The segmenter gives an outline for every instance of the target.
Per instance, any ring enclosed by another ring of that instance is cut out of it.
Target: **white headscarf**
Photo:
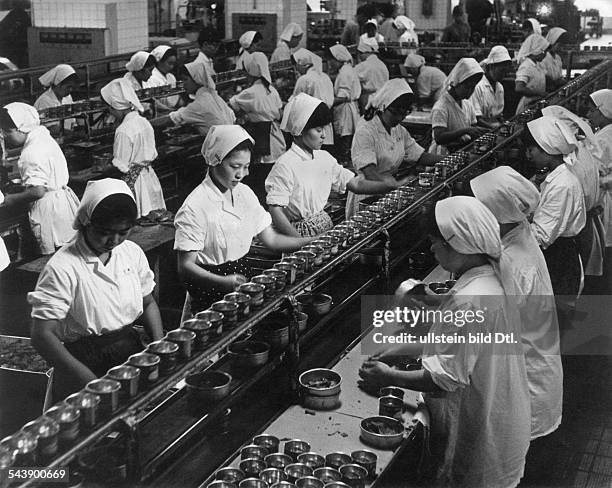
[[[411,19],[407,17],[402,15],[398,15],[393,21],[393,24],[396,28],[414,32],[415,24]]]
[[[445,81],[444,85],[447,89],[451,87],[456,86],[472,76],[478,74],[482,74],[483,70],[479,63],[473,58],[461,58],[450,72]]]
[[[70,76],[76,73],[76,71],[70,65],[66,64],[59,64],[45,73],[39,77],[39,81],[43,87],[57,86],[63,81]]]
[[[545,52],[545,51],[549,46],[549,42],[545,38],[538,34],[534,33],[527,37],[523,42],[516,57],[519,64],[526,58],[529,56],[536,56]]]
[[[562,35],[567,32],[567,30],[559,27],[552,27],[548,32],[546,36],[546,39],[549,43],[551,45],[555,44],[561,36]]]
[[[404,62],[404,66],[410,68],[418,68],[426,64],[426,61],[424,57],[420,55],[414,54],[408,54]]]
[[[563,160],[571,166],[576,164],[577,158],[576,150],[578,147],[578,142],[571,128],[561,120],[555,117],[548,116],[544,116],[526,123],[531,134],[541,148],[549,155],[563,155]]]
[[[14,124],[19,131],[27,134],[40,125],[40,120],[38,112],[33,106],[20,102],[12,102],[4,107],[7,111]]]
[[[612,89],[600,89],[590,94],[591,99],[595,105],[604,116],[609,119],[612,119]]]
[[[310,51],[304,48],[300,48],[292,55],[298,65],[312,65],[317,72],[320,73],[322,72],[322,58]]]
[[[291,41],[292,37],[303,35],[304,31],[297,23],[292,22],[287,25],[280,35],[280,39],[287,42]]]
[[[4,270],[10,263],[10,257],[7,251],[6,247],[2,238],[0,236],[0,271]],[[4,194],[0,191],[0,204],[4,203]]]
[[[214,81],[208,71],[205,63],[201,61],[195,61],[191,62],[184,65],[189,74],[197,84],[205,88],[210,89],[214,89],[215,85]]]
[[[254,77],[260,78],[264,78],[268,83],[272,83],[269,67],[268,60],[264,53],[259,52],[255,52],[248,56],[244,62],[244,68],[246,72],[250,75]]]
[[[372,96],[371,96],[367,105],[366,109],[373,108],[379,111],[383,111],[393,103],[396,99],[405,94],[412,94],[413,92],[407,82],[402,78],[395,78],[388,81]]]
[[[367,20],[365,24],[365,25],[369,24],[373,24],[374,26],[378,28],[378,23],[376,19],[374,18],[370,18],[372,19]]]
[[[359,43],[357,49],[360,53],[378,53],[379,49],[379,44],[375,37],[368,38],[360,37]]]
[[[291,99],[284,109],[283,117],[280,126],[283,131],[291,133],[294,136],[300,136],[302,133],[309,119],[317,107],[323,102],[320,100],[304,93],[299,93],[298,95]]]
[[[495,64],[505,62],[511,62],[511,58],[507,49],[504,46],[498,45],[492,47],[487,58],[480,62],[481,66],[485,66],[491,64]]]
[[[509,166],[500,166],[478,176],[471,180],[470,184],[475,197],[487,207],[495,217],[499,223],[517,223],[523,221],[534,212],[538,205],[540,196],[536,186]]]
[[[353,58],[348,50],[344,45],[340,44],[336,44],[330,47],[330,52],[334,58],[340,62],[347,63],[352,62]]]
[[[460,196],[455,196],[438,201],[435,207],[435,218],[439,229],[446,242],[457,252],[463,254],[485,254],[497,261],[501,255],[502,248],[499,225],[491,211],[474,197]]]
[[[583,132],[586,139],[590,140],[594,135],[591,127],[588,122],[564,107],[555,105],[551,105],[541,109],[543,115],[557,118],[561,120],[577,132],[579,130]]]
[[[140,71],[145,65],[151,54],[145,51],[138,51],[134,53],[128,62],[125,66],[127,70],[131,72]]]
[[[136,93],[129,81],[124,78],[118,78],[113,80],[103,87],[100,92],[102,99],[112,107],[117,110],[134,109],[138,110],[140,112],[144,112],[144,108],[140,102]]]
[[[89,181],[79,205],[73,225],[73,228],[79,230],[90,224],[92,214],[101,201],[107,197],[116,194],[124,194],[129,196],[134,199],[132,192],[126,183],[121,180],[109,178],[99,180]]]
[[[207,165],[212,167],[221,164],[223,160],[233,149],[241,143],[247,140],[254,144],[254,141],[246,130],[240,126],[236,125],[213,125],[208,132],[201,149],[201,153],[205,159]]]
[[[247,50],[251,45],[257,33],[257,31],[247,31],[241,35],[239,39],[239,43],[241,47],[239,53],[241,54]]]
[[[159,62],[163,57],[172,47],[167,45],[159,45],[152,50],[150,54],[154,57],[157,62]]]
[[[535,34],[542,35],[542,31],[541,26],[538,20],[534,18],[528,18],[527,21],[531,23],[533,31]]]

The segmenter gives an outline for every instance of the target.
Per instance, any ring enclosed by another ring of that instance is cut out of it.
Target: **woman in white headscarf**
[[[330,48],[330,53],[332,58],[331,63],[340,64],[334,84],[333,128],[334,127],[338,158],[343,165],[350,163],[350,149],[353,137],[359,118],[359,108],[358,103],[361,93],[361,85],[357,74],[353,66],[353,59],[347,48],[339,43]]]
[[[447,75],[438,68],[426,65],[426,61],[423,56],[415,54],[408,54],[403,64],[400,68],[404,75],[411,75],[416,83],[417,106],[432,106],[442,96]]]
[[[471,180],[470,184],[475,197],[491,211],[499,223],[502,242],[502,251],[500,262],[501,279],[510,301],[514,302],[519,312],[522,331],[521,336],[525,357],[531,402],[531,439],[546,436],[558,428],[561,422],[563,389],[563,374],[560,354],[559,329],[552,286],[546,262],[527,219],[536,210],[540,197],[539,193],[532,183],[510,167],[500,166]]]
[[[303,29],[296,23],[291,22],[287,25],[279,37],[279,40],[275,49],[270,58],[270,63],[275,63],[283,61],[289,61],[294,50],[300,42],[304,33]]]
[[[125,66],[127,71],[123,78],[127,80],[135,91],[143,88],[147,88],[146,84],[151,77],[156,63],[155,57],[151,54],[145,51],[136,51]]]
[[[359,44],[357,48],[358,56],[360,62],[354,67],[361,84],[361,96],[359,102],[361,110],[365,110],[371,96],[379,90],[389,79],[389,72],[387,67],[378,57],[379,46],[377,41],[373,38],[369,38],[365,40],[360,38]]]
[[[262,35],[256,31],[247,31],[240,36],[239,41],[240,46],[238,59],[236,63],[236,69],[245,69],[245,61],[251,53],[257,52],[259,43],[263,40]]]
[[[378,32],[378,23],[376,19],[373,18],[366,21],[364,27],[365,32],[360,36],[360,40],[369,41],[375,40],[378,44],[386,42],[384,36]]]
[[[211,128],[202,146],[202,153],[209,172],[203,182],[192,191],[177,213],[175,220],[176,233],[174,248],[178,253],[178,272],[188,291],[186,309],[196,313],[205,309],[228,293],[234,291],[253,274],[246,260],[253,238],[257,235],[266,247],[276,251],[293,251],[308,243],[312,239],[284,236],[273,231],[271,217],[259,203],[256,196],[250,188],[241,182],[248,172],[254,141],[244,129],[235,125],[218,125]]]
[[[507,50],[504,46],[494,46],[489,53],[488,57],[480,63],[484,70],[484,75],[476,87],[473,94],[470,99],[476,111],[477,117],[481,125],[492,128],[498,127],[503,118],[504,104],[504,89],[501,82],[511,67],[511,58]]]
[[[46,90],[38,97],[34,104],[35,108],[39,111],[74,103],[71,94],[79,80],[75,71],[70,65],[64,64],[59,64],[39,77],[39,81]],[[76,119],[64,119],[64,130],[72,130],[76,124]],[[60,123],[57,122],[46,125],[49,130],[54,134],[58,133],[60,129]]]
[[[561,57],[558,53],[559,47],[565,42],[567,31],[560,27],[552,27],[546,35],[546,40],[550,43],[545,57],[542,61],[541,64],[545,72],[547,80],[548,80],[554,89],[565,84],[565,80],[563,76],[563,62]]]
[[[443,158],[426,153],[401,124],[411,107],[413,96],[412,91],[404,79],[393,79],[386,82],[371,100],[366,113],[358,123],[351,149],[351,158],[354,169],[368,180],[386,182],[389,190],[393,189],[402,184],[404,180],[398,180],[395,176],[403,163],[414,164],[432,165]],[[347,199],[346,215],[348,219],[357,212],[359,201],[366,197],[350,192]]]
[[[576,236],[585,228],[586,216],[584,195],[580,182],[569,168],[576,156],[578,143],[571,130],[565,123],[555,117],[545,116],[529,122],[523,136],[527,159],[538,170],[550,170],[540,187],[541,197],[532,219],[532,229],[546,259],[555,296],[567,297],[567,304],[571,307],[581,289],[582,281],[582,268]]]
[[[25,187],[24,192],[6,195],[3,205],[27,205],[29,209],[29,221],[41,253],[45,255],[54,253],[57,249],[70,241],[75,234],[71,226],[79,201],[72,189],[68,187],[69,175],[67,163],[63,152],[46,127],[40,125],[39,115],[34,107],[20,102],[7,104],[0,112],[0,126],[4,133],[4,137],[9,146],[22,148],[17,164],[22,182]]]
[[[331,190],[344,193],[347,189],[355,193],[383,193],[390,189],[386,182],[370,181],[357,176],[350,170],[341,166],[327,151],[321,150],[324,139],[324,127],[331,119],[332,114],[328,107],[320,100],[303,93],[291,100],[285,109],[282,128],[293,136],[293,143],[289,150],[279,158],[266,180],[267,202],[274,226],[282,234],[293,236],[316,236],[332,228],[332,220],[324,210]]]
[[[133,192],[137,206],[139,217],[146,216],[150,211],[166,208],[162,189],[158,178],[151,164],[158,156],[153,128],[148,120],[138,113],[145,112],[132,87],[125,79],[120,78],[112,81],[101,89],[101,97],[109,106],[110,113],[120,122],[115,132],[112,163],[122,174],[122,178]]]
[[[265,180],[275,162],[286,150],[285,140],[280,128],[283,104],[277,90],[272,84],[267,57],[263,53],[255,52],[246,59],[244,68],[247,74],[250,86],[234,96],[229,100],[229,104],[239,117],[243,115],[246,120],[244,127],[254,139],[253,162],[249,170],[250,173],[245,182],[256,194],[261,202],[265,202]]]
[[[476,109],[470,100],[476,86],[480,81],[484,73],[482,68],[474,58],[461,58],[445,80],[445,91],[432,108],[432,143],[428,151],[434,154],[446,155],[458,149],[484,133],[485,129],[477,126],[478,122]]]
[[[399,14],[393,21],[393,28],[400,33],[398,40],[399,46],[415,46],[409,49],[400,49],[398,53],[402,55],[416,54],[416,50],[414,47],[418,47],[419,41],[418,36],[414,29],[416,24],[409,18]]]
[[[169,114],[170,120],[176,125],[193,125],[200,134],[205,136],[212,125],[233,124],[235,120],[235,114],[223,99],[216,93],[215,84],[204,63],[197,61],[185,64],[178,74],[184,82],[185,92],[190,95],[194,95],[194,100],[187,105]]]
[[[475,198],[458,196],[438,201],[430,231],[431,249],[440,265],[460,277],[440,308],[443,313],[455,316],[486,310],[484,320],[458,326],[455,321],[436,320],[428,332],[438,339],[423,345],[422,369],[415,371],[397,371],[384,363],[384,355],[368,359],[358,373],[373,388],[392,385],[422,392],[431,417],[429,446],[435,466],[436,486],[493,487],[515,487],[522,477],[530,435],[530,402],[523,353],[519,342],[488,344],[467,340],[476,333],[493,334],[512,334],[516,338],[520,337],[520,324],[510,303],[506,301],[504,287],[499,277],[499,261],[502,251],[498,222],[489,210]]]
[[[130,355],[143,350],[139,335],[131,325],[137,322],[143,325],[152,341],[163,338],[162,323],[158,307],[152,295],[155,286],[154,275],[141,248],[127,239],[137,217],[136,205],[130,190],[123,181],[112,179],[89,181],[73,224],[78,236],[53,256],[42,271],[34,291],[28,294],[28,301],[32,307],[32,344],[54,368],[54,388],[58,400],[82,388],[91,380],[105,375],[108,369],[126,361]]]
[[[538,100],[546,95],[546,75],[540,61],[544,59],[549,43],[545,38],[537,34],[533,34],[526,39],[521,47],[522,54],[524,55],[516,73],[515,84],[515,92],[522,96],[516,110],[516,114],[523,112],[532,103]]]
[[[334,85],[329,77],[322,69],[322,59],[315,54],[305,49],[300,49],[294,53],[292,57],[296,65],[296,69],[301,75],[296,81],[293,93],[290,99],[301,93],[305,93],[322,101],[331,109],[334,103]],[[333,150],[334,140],[334,135],[333,128],[331,121],[325,128],[325,140],[324,145]]]
[[[166,45],[159,45],[151,51],[151,55],[155,58],[156,64],[152,71],[152,75],[146,83],[147,88],[162,86],[176,87],[176,78],[173,73],[175,69],[177,61],[177,54],[176,49]],[[179,95],[175,95],[161,99],[156,99],[156,108],[159,114],[163,114],[175,109],[180,101]]]

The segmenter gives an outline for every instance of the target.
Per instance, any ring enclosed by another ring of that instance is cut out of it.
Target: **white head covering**
[[[375,37],[368,38],[360,37],[359,43],[357,49],[360,53],[378,53],[379,49],[379,44]]]
[[[388,81],[372,96],[371,96],[366,108],[373,108],[379,111],[383,111],[393,103],[396,99],[405,94],[412,94],[413,92],[407,82],[402,78],[395,78]]]
[[[551,45],[555,44],[561,36],[562,35],[567,32],[567,30],[559,27],[552,27],[548,32],[546,36],[546,39],[549,43]]]
[[[374,26],[378,28],[378,23],[376,19],[374,18],[370,18],[372,19],[367,20],[365,24],[365,25],[369,24],[373,24]]]
[[[483,72],[483,70],[479,63],[473,58],[461,58],[450,72],[445,81],[445,86],[447,89],[451,87],[456,86],[472,76]]]
[[[426,61],[424,57],[420,55],[414,54],[408,54],[404,62],[404,66],[410,68],[418,68],[426,64]]]
[[[91,217],[95,209],[99,204],[103,200],[107,197],[116,194],[124,194],[129,196],[134,199],[133,195],[125,181],[109,178],[91,181],[88,182],[84,193],[78,208],[75,219],[73,223],[73,228],[78,230],[82,229],[90,223]]]
[[[0,236],[0,271],[4,270],[10,263],[10,257],[7,251],[6,247],[2,238]],[[4,203],[4,194],[0,191],[0,204]]]
[[[138,110],[140,112],[144,112],[144,108],[140,102],[133,87],[132,86],[129,81],[124,78],[118,78],[113,80],[103,87],[100,92],[102,99],[112,107],[117,110],[134,109]]]
[[[504,46],[498,45],[492,47],[490,51],[488,56],[480,63],[482,67],[483,66],[491,64],[495,64],[505,62],[511,62],[511,58],[507,49]]]
[[[280,35],[280,39],[287,42],[291,41],[292,37],[303,35],[304,31],[297,23],[292,22],[287,25]]]
[[[246,72],[250,75],[254,77],[260,78],[264,78],[268,83],[272,83],[269,67],[268,60],[264,53],[259,52],[255,52],[248,56],[244,62],[244,68]]]
[[[457,252],[463,254],[485,254],[497,261],[501,255],[502,248],[499,225],[491,211],[474,197],[460,196],[455,196],[438,201],[435,207],[435,219],[442,235],[449,245]]]
[[[205,63],[201,61],[195,61],[191,62],[184,65],[189,74],[197,84],[205,88],[210,89],[214,89],[215,85],[214,81],[208,71]]]
[[[76,73],[76,72],[70,65],[66,64],[59,64],[39,77],[39,81],[43,87],[57,86],[63,81],[70,76]]]
[[[298,65],[312,65],[317,72],[322,73],[322,58],[310,51],[304,48],[300,48],[292,55]]]
[[[257,33],[257,31],[247,31],[241,35],[239,39],[239,43],[241,47],[239,52],[241,54],[247,50],[251,45],[255,36]]]
[[[400,29],[404,29],[408,31],[414,31],[415,25],[415,24],[411,19],[407,17],[402,15],[398,15],[393,21],[393,25],[397,28]]]
[[[563,160],[571,166],[576,163],[576,150],[578,147],[578,142],[571,129],[566,123],[555,117],[548,116],[544,116],[528,122],[527,126],[531,134],[541,148],[549,155],[563,155]]]
[[[536,56],[545,52],[545,51],[549,46],[549,42],[545,38],[538,34],[534,33],[527,37],[522,43],[516,58],[519,64],[526,58],[532,55]]]
[[[542,109],[542,114],[545,116],[549,116],[557,118],[561,120],[576,132],[579,130],[583,132],[586,139],[591,139],[594,134],[588,122],[564,107],[555,105],[550,105]]]
[[[136,71],[140,71],[145,65],[151,54],[145,51],[138,51],[134,53],[128,62],[125,66],[128,71],[132,72]]]
[[[540,196],[534,184],[525,178],[509,166],[500,166],[478,176],[471,180],[470,184],[475,197],[491,211],[499,223],[516,223],[521,222],[534,212],[539,202]]]
[[[213,125],[208,132],[201,149],[201,153],[204,157],[207,165],[212,167],[219,165],[234,148],[244,141],[248,140],[254,144],[254,141],[246,130],[237,125]]]
[[[317,107],[323,102],[320,100],[304,93],[300,93],[289,101],[284,110],[283,116],[280,127],[283,131],[291,133],[294,136],[300,136],[302,133],[307,122]]]
[[[538,20],[534,18],[528,18],[527,21],[531,23],[533,31],[535,34],[542,35],[542,31],[541,26]]]
[[[156,61],[159,62],[163,57],[172,47],[167,45],[159,45],[152,50],[150,54],[153,55]]]
[[[38,112],[33,106],[20,102],[12,102],[4,107],[7,111],[14,124],[19,132],[28,133],[40,125],[40,120]]]
[[[352,62],[353,58],[348,50],[344,45],[340,44],[336,44],[330,47],[330,52],[335,59],[341,62],[346,63]]]
[[[603,115],[607,118],[612,119],[612,89],[600,89],[590,94],[590,98]]]

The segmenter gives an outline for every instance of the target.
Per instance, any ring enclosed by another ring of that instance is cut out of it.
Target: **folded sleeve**
[[[429,98],[432,94],[433,90],[432,83],[432,76],[427,72],[426,72],[418,76],[416,83],[417,92],[420,97],[425,98]]]
[[[404,161],[407,161],[413,163],[417,162],[418,160],[425,151],[425,149],[417,143],[407,130],[403,127],[400,127],[401,129],[404,142]]]
[[[144,297],[152,293],[155,287],[154,274],[150,267],[144,251],[136,244],[134,244],[134,262],[136,263],[142,291],[142,296]]]
[[[535,212],[531,224],[536,238],[541,247],[545,249],[555,242],[565,229],[563,227],[563,220],[566,210],[567,195],[557,191],[550,191],[541,197],[540,203]]]
[[[332,165],[332,189],[337,192],[341,193],[345,193],[348,182],[355,178],[355,174],[350,170],[346,168],[341,165],[334,159]]]
[[[289,201],[295,185],[295,176],[287,164],[280,161],[278,161],[273,167],[265,182],[265,188],[267,193],[266,202],[269,205],[275,205],[285,207],[289,204]]]
[[[448,122],[449,116],[447,107],[441,103],[436,103],[432,110],[432,128],[441,127],[445,128],[448,127]]]
[[[120,172],[127,173],[129,170],[132,155],[133,143],[129,136],[122,132],[116,132],[114,140],[113,155],[112,163]]]
[[[35,319],[44,320],[56,320],[61,321],[66,318],[74,300],[75,276],[71,272],[71,268],[67,267],[63,268],[58,266],[47,264],[40,276],[35,289],[33,292],[28,293],[27,300],[32,308],[31,317]]]
[[[376,147],[374,135],[362,125],[356,132],[353,138],[351,150],[351,158],[355,169],[360,170],[372,164],[377,165],[377,155],[375,149]]]
[[[169,114],[170,118],[175,125],[183,125],[197,123],[202,123],[203,115],[206,111],[206,108],[197,100]]]
[[[174,246],[174,250],[183,251],[200,251],[205,247],[206,229],[206,221],[197,218],[196,214],[190,206],[185,206],[180,209],[175,218],[174,224],[176,229]]]
[[[533,70],[529,63],[523,62],[519,67],[516,72],[515,81],[520,81],[526,83],[533,77]]]
[[[27,186],[43,186],[45,187],[49,185],[49,174],[45,167],[49,166],[48,156],[44,154],[33,154],[33,151],[24,151],[21,156],[18,164],[22,183]]]
[[[473,106],[476,116],[481,116],[484,114],[482,109],[484,100],[483,91],[480,85],[477,85],[472,96],[471,96],[469,100]]]

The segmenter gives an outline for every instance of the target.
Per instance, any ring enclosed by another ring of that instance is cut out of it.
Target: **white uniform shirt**
[[[296,81],[293,93],[290,99],[301,93],[305,93],[322,101],[331,109],[334,101],[334,86],[327,74],[318,72],[314,68],[310,68],[307,73],[299,77]],[[332,123],[324,127],[325,145],[334,144],[334,136]]]
[[[439,336],[456,334],[467,339],[465,344],[425,344],[422,359],[423,368],[431,374],[432,380],[444,391],[424,394],[426,404],[431,414],[431,448],[438,465],[439,484],[445,486],[488,487],[515,487],[522,476],[530,438],[530,402],[524,360],[520,344],[469,343],[466,336],[470,333],[514,333],[515,338],[520,337],[520,324],[510,318],[507,306],[503,300],[504,291],[490,264],[469,269],[459,278],[443,308],[445,312],[473,310],[475,312],[485,310],[485,322],[458,327],[455,323],[434,323],[429,331]]]
[[[525,83],[527,88],[541,92],[545,91],[546,87],[546,75],[540,63],[536,63],[530,58],[526,58],[520,65],[516,73],[515,81],[521,81]],[[539,99],[541,97],[535,96],[529,97],[523,96],[520,100],[516,110],[517,114],[525,110],[529,104]]]
[[[362,89],[365,92],[372,94],[380,89],[389,79],[389,72],[387,66],[380,60],[376,54],[370,54],[366,59],[355,66],[355,70],[361,83]]]
[[[355,69],[349,64],[345,63],[340,69],[334,83],[334,87],[335,97],[342,98],[348,98],[349,101],[333,106],[333,113],[334,117],[333,124],[336,133],[340,136],[349,136],[354,134],[359,118],[358,100],[361,94],[361,85]]]
[[[205,136],[212,125],[229,125],[234,124],[236,119],[233,111],[217,93],[216,91],[202,87],[196,92],[194,100],[186,106],[170,113],[169,116],[175,125],[193,125],[201,135]]]
[[[604,210],[603,217],[603,223],[605,232],[606,246],[612,246],[612,124],[609,124],[595,133],[595,138],[599,149],[596,156],[599,168],[602,201],[602,205]]]
[[[207,73],[211,76],[216,74],[216,71],[214,69],[214,63],[212,59],[211,59],[205,54],[201,51],[200,51],[197,56],[194,60],[194,62],[201,62],[205,63]]]
[[[229,100],[229,104],[234,110],[244,112],[247,120],[250,122],[272,122],[270,132],[270,154],[264,158],[264,162],[274,162],[284,153],[286,149],[284,137],[280,128],[279,122],[281,118],[282,108],[282,101],[275,87],[270,84],[269,91],[259,79],[252,86],[235,95]]]
[[[34,291],[28,294],[28,301],[32,306],[32,318],[43,320],[56,320],[61,322],[61,339],[70,343],[88,335],[98,335],[116,330],[133,323],[143,312],[143,297],[151,294],[155,286],[154,277],[144,253],[138,245],[130,241],[125,241],[114,249],[111,253],[109,261],[105,266],[86,244],[83,236],[79,235],[77,239],[61,249],[51,258],[41,273]]]
[[[123,78],[129,81],[135,91],[137,91],[143,89],[143,85],[136,79],[132,72],[129,71],[124,74]],[[148,84],[148,79],[147,82]]]
[[[469,127],[477,123],[477,115],[475,107],[470,100],[461,100],[459,104],[449,92],[445,92],[434,105],[432,111],[432,143],[429,150],[430,153],[446,155],[449,152],[445,145],[439,145],[435,140],[433,133],[433,129],[440,127],[446,128],[449,132]]]
[[[416,87],[419,98],[433,98],[434,103],[438,100],[444,92],[444,85],[446,77],[446,74],[436,67],[423,65],[420,70],[416,82]]]
[[[273,223],[270,214],[263,209],[253,191],[247,186],[240,182],[230,195],[230,190],[222,193],[208,174],[203,182],[192,191],[176,214],[175,223],[176,231],[174,249],[180,251],[197,251],[197,264],[216,265],[240,259],[248,253],[253,238]],[[233,206],[231,201],[233,196]]]
[[[147,88],[170,85],[172,88],[176,88],[176,78],[171,72],[165,75],[156,67],[154,67],[150,78],[145,84]],[[161,99],[156,99],[157,109],[166,112],[175,108],[179,101],[179,95],[174,95]]]
[[[490,119],[496,119],[503,115],[504,107],[504,89],[501,83],[495,81],[495,89],[491,84],[487,77],[483,76],[479,83],[477,84],[473,94],[470,99],[475,109],[477,116],[481,116]]]
[[[385,38],[382,34],[378,33],[376,33],[374,37],[378,43],[382,43],[385,42]],[[367,33],[365,33],[360,36],[360,40],[363,40],[367,42],[368,38],[369,40],[370,38]]]
[[[583,192],[579,181],[564,162],[548,174],[541,186],[541,195],[539,204],[534,214],[531,225],[539,245],[545,250],[560,237],[573,237],[579,234],[586,224],[586,213]]]
[[[547,77],[555,81],[563,78],[563,67],[562,58],[557,54],[554,55],[547,51],[545,58],[541,62],[542,67]]]
[[[285,41],[279,40],[276,47],[271,56],[270,60],[270,64],[286,61],[290,60],[293,53],[293,51],[288,45]]]
[[[294,143],[289,150],[279,158],[266,179],[265,186],[267,194],[266,204],[285,207],[288,212],[290,221],[296,221],[308,218],[322,211],[328,199],[331,189],[344,194],[347,183],[355,177],[354,173],[340,165],[327,151],[315,150],[312,157]]]
[[[502,254],[500,260],[500,271],[505,290],[510,299],[515,301],[521,318],[522,337],[531,402],[531,439],[550,434],[560,425],[562,413],[563,377],[559,340],[559,329],[552,286],[546,262],[528,222],[524,221],[502,237]]]
[[[18,165],[22,183],[27,186],[44,186],[47,191],[41,198],[30,203],[29,217],[31,228],[37,240],[42,254],[50,254],[73,238],[75,230],[71,227],[80,201],[68,186],[69,174],[66,159],[60,147],[50,134],[46,127],[39,126],[27,134],[27,138],[19,156]]]
[[[64,105],[69,105],[74,103],[71,95],[64,96],[60,102],[51,86],[38,97],[33,106],[39,111]],[[76,119],[72,118],[64,119],[64,129],[69,130],[73,129],[76,124]],[[59,127],[60,122],[54,122],[45,126],[49,127]]]

